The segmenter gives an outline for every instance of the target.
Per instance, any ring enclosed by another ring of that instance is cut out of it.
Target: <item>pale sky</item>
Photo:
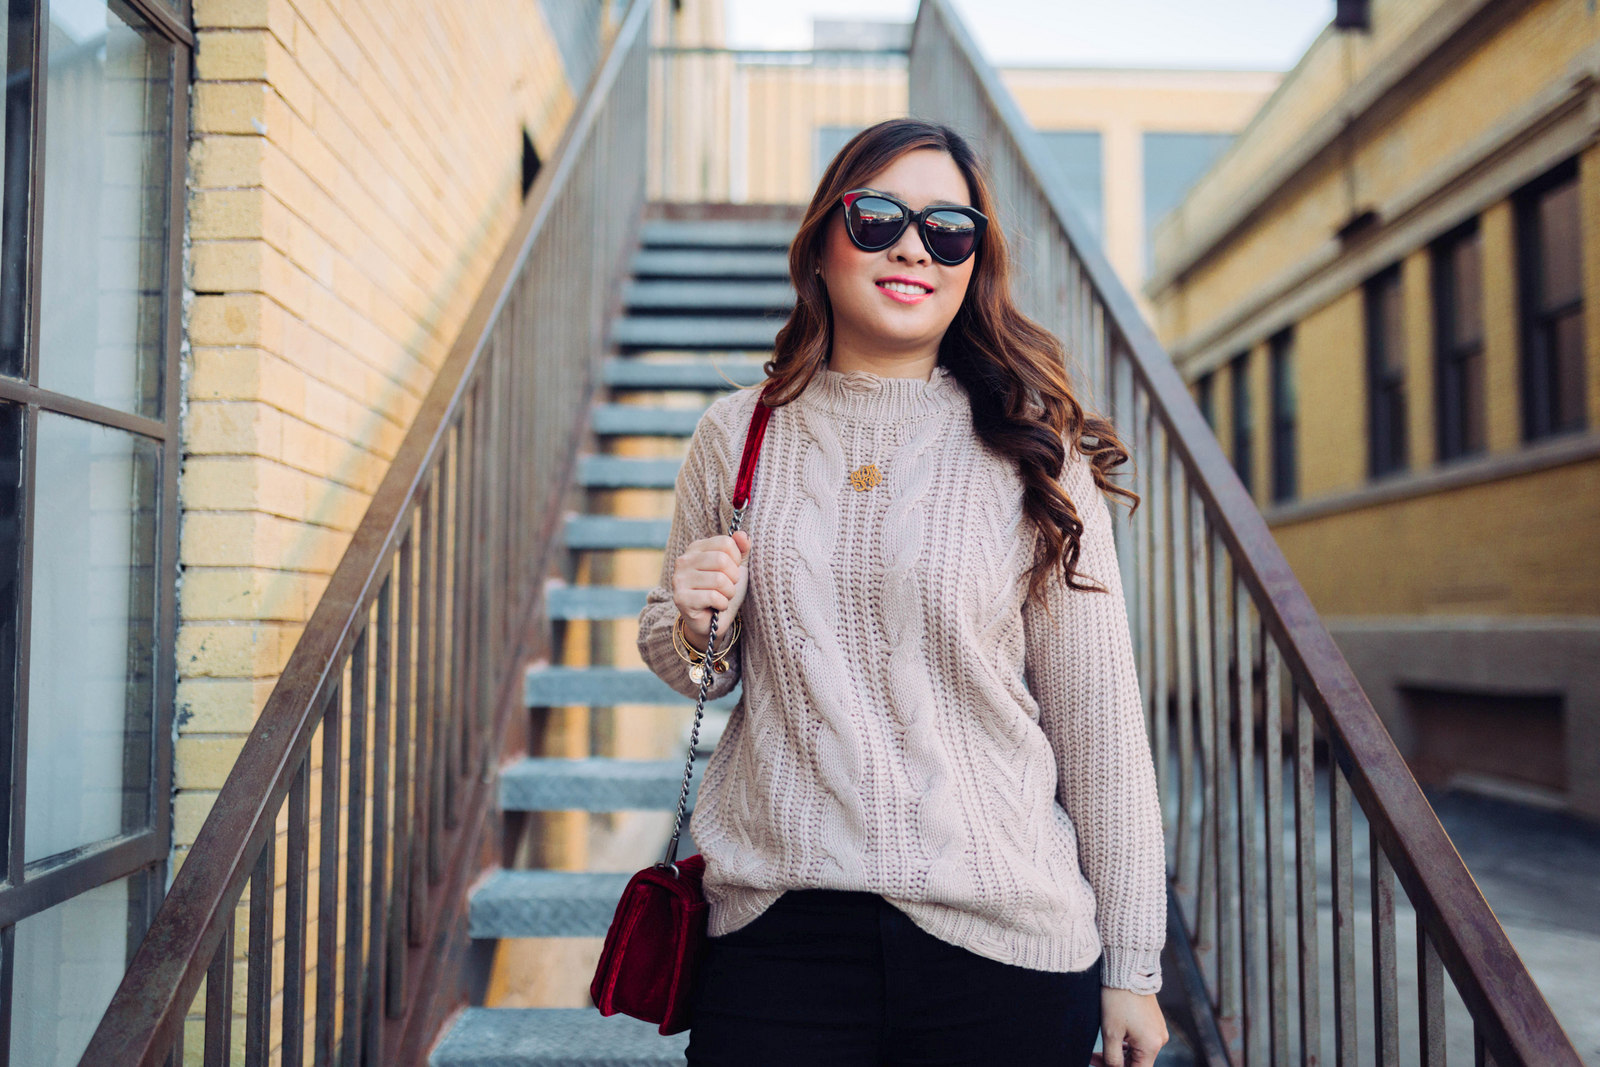
[[[986,56],[998,65],[1041,64],[1099,66],[1139,66],[1287,70],[1334,15],[1334,0],[953,0]],[[727,0],[729,44],[748,47],[806,48],[811,46],[811,22],[814,17],[911,20],[916,12],[914,0]]]

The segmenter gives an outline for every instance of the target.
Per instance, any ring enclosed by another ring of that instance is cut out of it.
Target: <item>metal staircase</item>
[[[684,446],[713,391],[760,383],[774,337],[792,301],[785,252],[794,224],[756,219],[647,222],[624,297],[626,313],[614,322],[603,380],[610,397],[592,407],[591,430],[604,445],[622,438],[668,438]],[[580,1067],[681,1064],[687,1033],[663,1038],[653,1026],[622,1016],[607,1018],[591,1008],[489,1008],[467,1008],[430,1056],[434,1067]],[[502,870],[490,874],[471,894],[469,927],[472,938],[603,938],[630,872]],[[682,772],[682,757],[661,760],[525,757],[501,768],[498,796],[502,812],[673,810]],[[688,702],[646,668],[550,665],[530,669],[525,683],[528,708],[637,704],[682,709]],[[565,547],[572,553],[665,548],[670,520],[583,513],[566,517]],[[550,622],[634,620],[643,607],[646,589],[551,582],[546,593]],[[576,483],[583,490],[673,489],[680,460],[593,454],[579,457]],[[699,752],[707,755],[738,696],[737,691],[707,705]],[[691,855],[696,847],[685,839],[680,852]],[[603,499],[606,493],[583,493],[588,500]],[[641,867],[654,855],[638,856]]]

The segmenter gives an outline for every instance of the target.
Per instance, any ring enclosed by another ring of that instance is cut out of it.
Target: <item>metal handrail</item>
[[[245,1060],[260,1065],[281,1041],[281,1062],[299,1064],[309,1043],[319,1062],[344,1061],[417,1061],[439,1020],[434,996],[466,884],[478,864],[496,762],[521,691],[521,671],[542,631],[534,619],[597,372],[604,326],[643,209],[644,175],[624,162],[644,152],[649,0],[632,1],[551,163],[538,175],[510,236],[83,1055],[84,1065],[158,1065],[181,1057],[186,1018],[204,978],[204,1062],[228,1063],[235,1015],[231,988],[236,965],[246,973]],[[271,1034],[277,865],[280,846],[287,863],[283,901],[282,1030]],[[249,948],[235,960],[235,921],[247,922]]]
[[[1391,870],[1417,911],[1422,1062],[1444,1062],[1441,962],[1471,1015],[1478,1050],[1500,1064],[1579,1065],[1579,1057],[1512,946],[1169,359],[1076,213],[1039,139],[946,0],[922,0],[913,35],[910,95],[914,114],[950,123],[975,138],[989,161],[1023,267],[1014,273],[1026,309],[1066,341],[1091,396],[1105,399],[1135,448],[1138,484],[1147,500],[1120,540],[1165,808],[1177,797],[1168,832],[1179,856],[1174,883],[1200,882],[1198,915],[1183,914],[1182,931],[1217,960],[1204,979],[1227,1062],[1287,1062],[1286,945],[1299,936],[1301,1063],[1315,1062],[1321,1037],[1317,1002],[1315,860],[1312,827],[1313,728],[1330,748],[1335,892],[1335,1039],[1340,1063],[1356,1062],[1349,797],[1353,794],[1371,828],[1378,1063],[1398,1062]],[[1298,901],[1297,929],[1291,930],[1281,886],[1285,862],[1272,831],[1289,809],[1278,776],[1267,773],[1268,922],[1256,921],[1254,723],[1264,717],[1269,772],[1281,750],[1280,701],[1287,692],[1294,711]],[[1179,787],[1169,790],[1171,730],[1177,729]],[[1255,950],[1264,941],[1269,947],[1267,981],[1257,971]],[[1264,1004],[1268,1018],[1256,1018],[1251,1006]]]

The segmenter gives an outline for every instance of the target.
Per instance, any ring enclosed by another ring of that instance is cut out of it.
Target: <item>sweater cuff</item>
[[[1160,958],[1160,950],[1140,949],[1105,945],[1103,951],[1101,984],[1106,987],[1121,988],[1140,994],[1154,994],[1160,990],[1162,982]]]
[[[689,664],[681,659],[673,646],[672,628],[678,616],[675,610],[661,615],[665,623],[641,632],[640,651],[647,665],[674,690],[692,701],[698,696],[700,686],[689,677]],[[707,690],[706,699],[709,703],[728,694],[738,685],[742,672],[742,643],[746,638],[742,634],[729,656],[729,670],[715,674]],[[722,625],[719,619],[718,647],[723,643]]]

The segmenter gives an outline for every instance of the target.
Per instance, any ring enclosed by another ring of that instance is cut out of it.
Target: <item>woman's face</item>
[[[819,266],[833,312],[836,343],[880,350],[915,350],[936,347],[962,304],[977,255],[956,266],[943,265],[929,256],[916,226],[908,225],[894,245],[878,252],[864,252],[853,244],[846,230],[843,210],[836,206],[828,223]],[[972,197],[962,172],[947,153],[932,148],[912,150],[858,185],[893,195],[917,211],[933,203],[969,205]]]

